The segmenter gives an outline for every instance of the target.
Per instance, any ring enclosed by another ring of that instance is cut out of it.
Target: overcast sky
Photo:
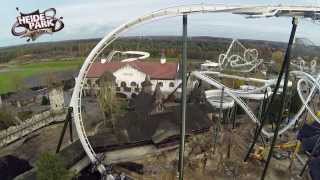
[[[274,0],[270,1],[262,0],[205,0],[201,1],[193,0],[89,0],[79,0],[75,1],[69,0],[30,0],[26,1],[10,0],[2,0],[2,4],[0,8],[0,46],[7,46],[27,43],[26,39],[22,39],[11,34],[11,27],[15,19],[18,14],[15,8],[19,7],[22,12],[28,13],[38,9],[42,11],[51,7],[56,8],[58,17],[62,16],[65,25],[64,29],[52,35],[45,35],[36,40],[36,42],[54,41],[75,39],[96,38],[100,38],[118,26],[128,21],[152,11],[172,6],[203,3],[208,4],[224,3],[222,4],[271,4],[275,5],[279,4],[292,5],[320,5],[316,0]],[[237,38],[288,41],[291,23],[289,18],[248,19],[246,19],[242,16],[229,14],[198,14],[189,16],[189,35],[194,36],[208,36]],[[166,19],[142,25],[122,35],[135,35],[139,36],[150,35],[181,35],[181,17]],[[308,38],[320,45],[320,25],[308,20],[304,20],[300,22],[297,33],[297,37],[303,37]]]

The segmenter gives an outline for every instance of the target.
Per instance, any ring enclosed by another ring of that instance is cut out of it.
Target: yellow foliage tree
[[[276,70],[279,72],[284,58],[284,54],[283,52],[278,50],[279,51],[276,51],[272,53],[272,59],[275,63]]]

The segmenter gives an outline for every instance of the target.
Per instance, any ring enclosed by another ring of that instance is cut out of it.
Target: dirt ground
[[[244,116],[238,116],[240,126],[232,131],[230,126],[223,126],[216,144],[214,142],[214,131],[212,128],[209,132],[189,138],[186,145],[184,174],[186,180],[255,180],[260,179],[265,162],[251,159],[246,162],[243,161],[248,149],[249,143],[252,139],[253,131],[255,127],[253,123]],[[0,156],[10,154],[28,160],[32,165],[40,154],[47,151],[55,151],[62,128],[63,124],[56,124],[41,129],[29,135],[29,138],[18,141],[4,148],[0,149]],[[151,156],[147,156],[143,159],[135,162],[144,165],[144,174],[143,176],[133,172],[126,172],[136,179],[150,179],[169,180],[177,179],[177,164],[178,150],[172,150]],[[303,166],[296,160],[289,169],[290,159],[286,158],[279,160],[273,157],[267,173],[266,180],[308,180],[307,170],[304,177],[300,178],[297,175]],[[86,121],[86,129],[90,135],[90,132],[94,134],[97,129],[97,125],[103,121],[95,116],[100,113],[94,109],[96,105],[92,102],[88,102],[86,108],[86,120],[94,119],[93,122]],[[281,137],[279,142],[286,141],[295,137],[294,131]],[[63,145],[67,145],[69,142],[68,132],[66,134]],[[230,157],[228,157],[228,147],[230,147]],[[76,139],[76,133],[74,129],[74,136]]]
[[[250,140],[252,139],[252,131],[254,127],[253,123],[244,120],[238,128],[233,131],[222,130],[220,138],[216,145],[216,149],[214,152],[213,130],[205,134],[198,135],[188,139],[188,143],[186,144],[184,176],[186,180],[255,180],[260,179],[265,162],[250,158],[247,162],[244,162],[244,158],[247,152]],[[144,165],[144,174],[142,175],[132,172],[128,172],[133,179],[149,180],[147,179],[168,180],[172,180],[177,179],[177,174],[178,150],[173,150],[173,151],[161,153],[155,156],[150,156],[135,162]],[[290,169],[290,158],[277,159],[273,157],[267,172],[266,180],[308,180],[308,171],[306,171],[304,177],[298,177],[299,173],[303,166],[296,160],[294,161]],[[230,156],[228,159],[228,145],[230,148]],[[230,147],[228,142],[232,142]],[[279,142],[284,139],[280,138]]]
[[[63,122],[58,124],[50,125],[46,127],[40,129],[30,134],[26,137],[19,140],[7,146],[0,149],[0,157],[6,155],[12,155],[26,160],[30,162],[28,163],[34,164],[36,160],[42,153],[47,152],[55,152],[57,147],[61,132],[63,128]],[[85,99],[85,114],[83,117],[85,122],[86,132],[89,134],[95,134],[97,125],[102,122],[99,110],[95,102],[91,100]],[[68,128],[63,141],[62,148],[70,143],[69,132]],[[78,139],[76,132],[74,124],[73,126],[73,136],[74,140]]]
[[[1,149],[0,150],[0,156],[2,156],[10,154],[15,156],[26,160],[30,162],[28,163],[34,164],[36,160],[42,153],[47,152],[55,152],[59,139],[60,134],[63,126],[63,122],[59,124],[53,125],[45,127],[28,135],[28,137],[24,138],[13,143]],[[63,146],[69,144],[69,135],[70,134],[66,133],[63,143]],[[75,138],[75,133],[74,136]]]

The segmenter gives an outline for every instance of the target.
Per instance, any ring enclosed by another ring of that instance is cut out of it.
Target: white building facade
[[[170,63],[148,62],[133,62],[129,63],[115,62],[112,64],[105,64],[97,63],[93,64],[88,74],[86,82],[84,86],[85,91],[85,95],[96,95],[99,90],[99,77],[106,71],[112,72],[116,79],[116,92],[125,95],[129,98],[134,94],[138,94],[142,88],[141,84],[146,78],[148,75],[152,84],[152,90],[154,90],[158,82],[161,86],[161,90],[165,96],[171,93],[180,85],[181,81],[178,77],[178,72],[179,68],[178,63]]]

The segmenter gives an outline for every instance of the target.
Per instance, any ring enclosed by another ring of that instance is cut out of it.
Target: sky
[[[49,8],[56,8],[58,17],[62,16],[65,27],[60,31],[51,35],[44,35],[40,37],[34,42],[42,42],[93,38],[101,38],[120,25],[131,20],[148,13],[154,11],[168,7],[191,4],[225,4],[236,5],[240,4],[275,5],[281,4],[286,5],[310,5],[319,6],[320,4],[317,0],[272,0],[268,1],[264,0],[185,0],[119,0],[79,0],[75,1],[69,0],[30,0],[26,1],[10,0],[3,0],[2,4],[0,8],[0,47],[23,44],[27,43],[25,38],[16,37],[11,34],[11,28],[18,14],[15,7],[19,7],[21,12],[28,13],[38,9],[42,11]],[[291,25],[291,19],[287,18],[273,18],[247,19],[243,16],[223,13],[207,13],[205,14],[198,14],[189,16],[188,21],[188,32],[189,36],[205,36],[222,37],[244,39],[253,39],[279,41],[288,42]],[[137,36],[160,35],[181,35],[182,23],[181,17],[174,17],[153,22],[141,25],[121,35],[124,36]],[[311,40],[316,44],[320,44],[320,36],[318,35],[320,31],[320,24],[315,23],[310,20],[301,20],[298,27],[297,33],[297,37],[307,38]]]

